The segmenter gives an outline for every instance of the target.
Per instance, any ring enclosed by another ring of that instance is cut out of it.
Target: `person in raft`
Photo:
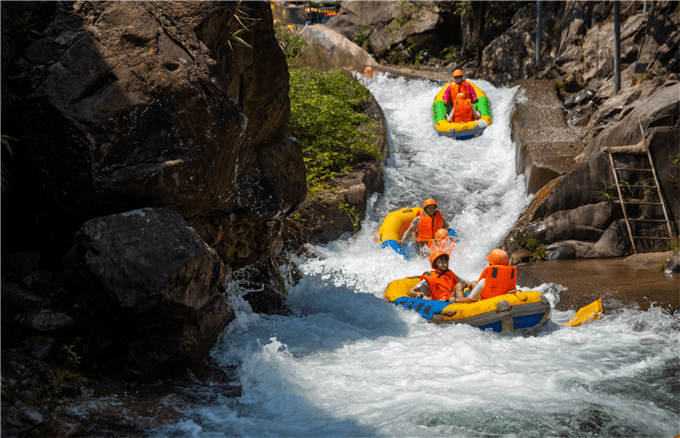
[[[491,298],[500,295],[506,294],[516,289],[517,272],[517,268],[513,266],[509,266],[509,258],[507,253],[501,249],[494,249],[488,254],[487,259],[489,266],[485,268],[481,274],[475,287],[469,295],[470,298],[475,299],[479,294],[481,300]]]
[[[448,230],[444,228],[442,228],[435,233],[435,238],[429,242],[427,247],[430,252],[431,253],[437,250],[441,250],[450,255],[454,248],[456,241],[454,238],[450,237]]]
[[[456,99],[459,93],[463,94],[465,99],[470,100],[474,103],[477,103],[478,98],[474,89],[468,82],[463,79],[463,74],[461,70],[457,69],[452,74],[453,78],[453,82],[449,83],[444,93],[443,100],[446,105],[450,107],[453,106],[454,99]]]
[[[481,118],[481,113],[473,108],[472,100],[466,99],[464,93],[459,93],[456,100],[453,103],[453,107],[449,115],[448,113],[446,117],[448,122],[461,123],[471,122]]]
[[[452,303],[463,303],[475,301],[464,295],[464,287],[473,288],[477,282],[467,282],[463,279],[459,279],[448,267],[449,255],[439,249],[431,254],[430,259],[431,266],[434,270],[423,273],[420,278],[421,280],[418,284],[408,290],[407,294],[411,297],[428,299],[442,301],[446,301]]]
[[[424,201],[423,209],[425,214],[419,213],[412,221],[409,227],[405,232],[399,242],[400,246],[411,234],[416,233],[416,245],[418,250],[421,250],[430,240],[434,239],[435,233],[442,228],[449,230],[449,224],[438,209],[435,199],[428,199]]]

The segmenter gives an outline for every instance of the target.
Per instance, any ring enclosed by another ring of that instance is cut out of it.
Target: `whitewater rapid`
[[[485,258],[516,220],[531,198],[525,194],[523,177],[515,175],[515,149],[510,136],[510,117],[516,100],[521,98],[514,88],[497,88],[484,81],[472,81],[486,92],[492,103],[493,123],[479,138],[461,142],[438,136],[432,127],[431,103],[441,85],[422,80],[391,79],[379,74],[368,86],[386,114],[390,152],[385,168],[386,186],[383,194],[370,197],[367,216],[359,232],[321,246],[309,246],[316,257],[295,260],[304,277],[297,285],[288,284],[288,304],[294,313],[288,316],[255,314],[241,297],[249,291],[229,289],[237,319],[229,325],[210,354],[222,367],[235,367],[244,395],[234,399],[220,393],[219,385],[196,387],[201,402],[186,407],[184,421],[151,432],[153,436],[219,437],[228,436],[444,436],[483,437],[674,436],[680,433],[680,322],[654,306],[647,312],[628,309],[606,314],[601,320],[575,329],[558,326],[575,313],[554,311],[550,325],[525,333],[492,333],[464,325],[435,325],[408,310],[381,300],[388,282],[430,269],[427,260],[405,260],[390,249],[380,249],[373,239],[385,214],[402,207],[421,206],[424,199],[433,197],[461,240],[449,263],[452,270],[464,279],[475,280],[486,264]],[[555,306],[563,287],[546,283],[538,288]]]

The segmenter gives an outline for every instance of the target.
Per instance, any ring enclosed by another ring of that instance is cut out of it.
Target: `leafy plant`
[[[370,29],[363,24],[360,24],[360,28],[356,32],[352,41],[359,46],[362,47],[367,40],[370,35]]]
[[[607,204],[611,204],[616,199],[615,190],[615,184],[610,185],[602,179],[604,186],[604,190],[596,192],[601,196],[599,196],[600,200],[607,202]]]
[[[303,156],[307,170],[307,182],[311,192],[315,189],[328,189],[327,181],[340,173],[349,171],[351,167],[361,162],[382,159],[377,143],[376,122],[361,112],[371,93],[353,77],[349,77],[339,70],[323,72],[308,68],[290,69],[290,90],[291,114],[288,124],[289,129],[296,137],[302,146]]]
[[[228,45],[232,52],[235,46],[240,47],[246,47],[252,49],[252,45],[251,45],[238,35],[246,31],[260,19],[250,18],[247,13],[241,8],[242,0],[240,0],[231,18],[224,27],[224,28],[216,40],[213,49],[217,61],[220,62],[220,50],[226,45]],[[229,36],[226,40],[222,41],[225,33],[229,29],[231,24],[234,19],[239,23],[240,27],[229,35]]]
[[[297,57],[308,45],[307,41],[301,33],[288,27],[280,22],[276,22],[274,25],[275,35],[286,57],[289,67],[294,65]]]
[[[338,206],[341,211],[345,212],[352,221],[354,229],[354,231],[358,231],[360,221],[359,214],[355,210],[355,208],[347,203],[340,203]]]
[[[460,54],[461,50],[460,46],[450,46],[445,48],[441,51],[441,55],[444,59],[448,60],[452,60],[458,64],[461,64],[462,59]]]
[[[545,244],[539,244],[537,238],[529,237],[525,242],[525,247],[531,254],[531,261],[534,262],[545,260],[546,256],[546,249]],[[517,246],[518,249],[523,248],[521,244]]]
[[[672,251],[676,253],[680,251],[680,239],[676,237],[676,238],[673,239],[667,244],[666,251]]]
[[[669,157],[671,164],[670,176],[671,180],[675,186],[675,187],[680,189],[680,153],[675,155],[670,155]]]
[[[67,359],[77,365],[79,365],[82,358],[79,356],[73,351],[74,345],[70,345],[68,346],[64,345],[60,350],[61,351],[66,351],[67,357]]]

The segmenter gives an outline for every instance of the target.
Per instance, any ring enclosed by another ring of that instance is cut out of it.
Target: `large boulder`
[[[423,49],[432,49],[435,53],[457,42],[460,44],[460,22],[446,2],[440,5],[430,2],[394,2],[351,0],[341,2],[339,13],[326,24],[327,27],[341,34],[351,41],[360,37],[365,40],[365,49],[381,58],[392,58],[392,61],[399,61],[410,57],[405,53],[403,58],[399,58],[399,52],[409,50],[416,52]]]
[[[17,62],[2,89],[12,91],[11,111],[3,111],[3,133],[15,139],[12,159],[2,159],[10,174],[9,189],[2,199],[3,208],[12,215],[3,215],[3,246],[44,248],[46,262],[55,262],[71,245],[73,235],[86,219],[143,207],[171,207],[186,219],[219,215],[237,221],[267,221],[287,215],[305,198],[306,186],[301,150],[284,130],[289,113],[288,76],[285,59],[275,39],[269,4],[257,2],[75,2],[54,3],[53,13],[45,18],[39,33],[24,33],[35,40],[24,51],[16,54]],[[13,14],[3,13],[3,30],[12,24]],[[240,44],[233,36],[241,37],[250,47]]]
[[[217,253],[204,242],[177,212],[167,208],[155,209],[145,208],[124,213],[96,218],[85,223],[75,236],[75,245],[64,259],[63,282],[72,291],[78,293],[94,321],[86,341],[94,360],[112,365],[124,365],[130,370],[140,373],[146,373],[190,366],[204,358],[225,326],[235,317],[224,293],[224,283],[228,272]]]
[[[559,179],[546,194],[540,196],[539,205],[533,207],[529,216],[522,218],[503,240],[502,246],[513,252],[517,245],[532,239],[547,245],[549,258],[564,258],[568,255],[574,258],[614,257],[630,254],[634,252],[615,187],[615,182],[608,153],[601,149],[610,146],[631,146],[631,150],[644,144],[641,130],[642,126],[665,203],[665,210],[656,206],[627,206],[627,216],[634,219],[657,219],[663,221],[655,225],[630,221],[630,231],[635,236],[658,237],[668,236],[668,225],[663,222],[667,214],[671,224],[671,234],[676,235],[680,226],[680,195],[673,177],[674,170],[671,158],[678,155],[677,140],[680,136],[680,84],[670,80],[667,86],[658,88],[655,93],[641,103],[634,99],[621,109],[625,115],[602,130],[595,139],[592,153],[590,144],[580,155],[590,158]],[[615,154],[616,166],[620,168],[637,169],[650,168],[647,154]],[[631,186],[650,185],[650,173],[631,170],[618,172],[620,183]],[[662,240],[636,240],[637,251],[664,250],[667,242]],[[655,191],[649,200],[658,203]]]

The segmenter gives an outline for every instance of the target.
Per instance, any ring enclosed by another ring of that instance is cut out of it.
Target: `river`
[[[368,86],[385,112],[391,152],[385,168],[386,186],[383,195],[373,195],[360,232],[322,246],[309,246],[318,257],[295,260],[305,277],[296,285],[288,285],[288,304],[294,313],[288,317],[254,314],[241,296],[249,291],[230,289],[231,301],[237,314],[210,354],[223,367],[235,367],[244,395],[234,399],[221,394],[218,386],[196,386],[201,402],[183,407],[184,420],[149,432],[153,436],[221,437],[226,436],[377,436],[526,437],[639,436],[672,437],[680,433],[680,321],[660,309],[620,309],[589,325],[573,328],[559,326],[576,312],[553,311],[551,323],[523,333],[491,333],[464,325],[435,325],[408,310],[381,300],[389,281],[421,273],[429,268],[427,260],[405,260],[389,249],[381,249],[372,239],[386,213],[407,206],[421,206],[424,199],[433,197],[461,240],[449,263],[452,270],[465,279],[475,280],[485,265],[485,257],[512,225],[530,200],[524,189],[524,177],[515,175],[515,151],[510,132],[510,116],[516,100],[523,97],[513,88],[497,88],[484,81],[474,81],[491,98],[494,122],[480,138],[459,142],[436,135],[431,123],[431,103],[440,86],[429,81],[393,79],[378,74]],[[543,284],[537,288],[555,305],[563,288],[557,284]]]

